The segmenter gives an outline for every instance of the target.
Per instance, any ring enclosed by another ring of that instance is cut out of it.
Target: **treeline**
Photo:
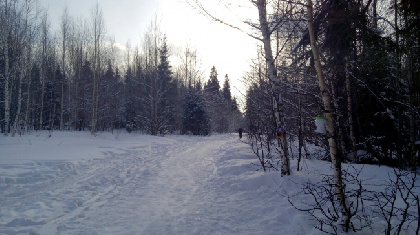
[[[369,0],[365,1],[343,0],[314,1],[313,12],[314,33],[321,57],[322,72],[325,77],[327,88],[320,93],[317,75],[315,58],[312,52],[308,30],[308,8],[307,1],[290,1],[277,0],[267,1],[268,23],[279,84],[269,80],[267,62],[262,48],[245,79],[248,83],[246,106],[246,117],[248,129],[253,136],[266,132],[269,139],[261,140],[264,144],[269,143],[277,127],[275,106],[280,108],[280,116],[284,118],[283,126],[289,138],[299,140],[299,149],[292,154],[302,156],[306,142],[317,143],[328,148],[327,138],[332,138],[337,144],[337,158],[343,161],[378,163],[402,167],[415,167],[418,163],[420,127],[420,2],[415,0]],[[327,112],[332,112],[335,129],[333,136],[328,136],[315,133],[314,119],[318,116],[325,116]],[[326,110],[322,100],[326,95],[330,96],[332,110]]]
[[[77,20],[69,15],[65,8],[62,15],[58,32],[52,32],[47,12],[34,0],[0,0],[0,68],[1,132],[5,134],[20,134],[33,130],[88,130],[92,133],[124,128],[130,131],[139,131],[155,135],[171,132],[207,135],[213,132],[228,132],[236,129],[242,118],[235,98],[231,96],[229,79],[226,74],[224,86],[220,88],[217,72],[213,66],[209,79],[205,82],[198,64],[197,51],[186,47],[180,56],[180,62],[175,69],[170,64],[170,53],[166,38],[156,23],[152,22],[139,45],[132,48],[128,42],[123,56],[112,37],[106,35],[105,24],[101,9],[98,4],[92,8],[90,18]]]
[[[307,180],[299,186],[305,198],[305,204],[293,200],[296,195],[280,185],[280,189],[293,207],[311,217],[318,224],[314,227],[328,234],[353,233],[372,230],[372,224],[381,223],[384,234],[419,233],[420,229],[418,208],[420,200],[417,191],[420,144],[420,66],[420,0],[261,0],[236,2],[223,0],[223,8],[230,10],[253,9],[259,16],[250,19],[248,15],[238,25],[218,17],[203,0],[189,0],[191,4],[202,14],[229,27],[243,31],[261,44],[258,54],[244,80],[247,84],[246,106],[247,140],[258,159],[263,171],[279,170],[282,176],[291,175],[290,160],[297,158],[297,170],[314,170],[300,164],[304,151],[307,158],[314,157],[332,162],[330,171],[313,172],[315,177]],[[391,166],[387,183],[375,182],[375,178],[369,179],[361,178],[362,168],[344,162],[387,164]],[[307,141],[325,147],[324,151],[306,146]],[[318,124],[316,134],[314,122],[317,116]]]

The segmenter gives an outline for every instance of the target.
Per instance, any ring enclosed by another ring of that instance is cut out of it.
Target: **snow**
[[[19,137],[0,137],[0,234],[324,234],[315,228],[316,222],[307,213],[296,210],[287,199],[288,194],[298,207],[306,206],[306,197],[298,193],[307,180],[317,180],[323,174],[332,173],[331,163],[315,160],[303,160],[301,171],[296,171],[297,160],[291,160],[292,176],[281,177],[279,171],[263,172],[258,165],[258,161],[248,145],[240,141],[235,134],[214,135],[209,137],[177,136],[158,137],[121,132],[115,133],[100,133],[95,136],[85,132],[35,132]],[[356,165],[353,169],[362,169],[361,177],[368,181],[387,182],[391,170],[386,167]],[[371,214],[377,225],[358,234],[383,234],[385,222]]]

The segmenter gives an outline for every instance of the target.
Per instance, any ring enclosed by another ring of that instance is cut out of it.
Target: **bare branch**
[[[193,0],[196,5],[199,8],[197,8],[194,6],[192,4],[189,0],[186,0],[187,4],[190,5],[193,9],[197,10],[202,14],[208,17],[213,20],[229,27],[237,30],[259,41],[263,41],[262,38],[258,37],[247,32],[240,28],[221,19],[216,17],[206,10],[199,0]],[[244,23],[248,24],[250,23],[245,21]],[[250,25],[253,27],[256,27],[254,26]]]

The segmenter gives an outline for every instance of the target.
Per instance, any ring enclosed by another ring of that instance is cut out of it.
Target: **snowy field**
[[[100,133],[96,136],[83,132],[57,132],[49,136],[49,132],[36,132],[20,137],[0,137],[0,234],[289,234],[324,234],[313,227],[317,224],[307,213],[298,211],[290,204],[286,195],[290,195],[297,206],[305,206],[306,195],[296,195],[307,181],[320,179],[321,175],[332,172],[330,163],[314,160],[302,161],[302,171],[296,172],[296,160],[291,161],[293,175],[281,178],[278,172],[263,173],[258,165],[258,161],[248,145],[240,141],[235,134],[216,135],[209,137],[177,136],[155,137],[147,135],[120,133]],[[360,177],[375,182],[387,182],[390,169],[385,167],[365,166]],[[383,234],[385,222],[371,214],[374,225],[356,234]],[[410,230],[401,234],[413,234]]]

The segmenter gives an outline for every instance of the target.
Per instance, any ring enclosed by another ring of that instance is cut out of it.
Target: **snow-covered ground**
[[[35,132],[19,137],[0,137],[0,234],[324,234],[313,227],[317,224],[307,213],[298,211],[290,204],[286,195],[292,195],[292,199],[297,206],[305,206],[305,195],[296,195],[307,181],[322,178],[323,174],[332,172],[330,163],[314,160],[303,160],[301,172],[296,171],[296,160],[291,160],[293,172],[291,176],[283,177],[277,172],[263,173],[258,166],[258,161],[248,145],[240,141],[235,134],[216,135],[208,137],[178,136],[155,137],[147,135],[120,133],[100,133],[96,136],[83,132],[57,132],[51,134],[47,132]],[[360,177],[377,182],[388,180],[389,167],[365,166]],[[374,226],[357,234],[383,234],[385,222],[373,216]]]

